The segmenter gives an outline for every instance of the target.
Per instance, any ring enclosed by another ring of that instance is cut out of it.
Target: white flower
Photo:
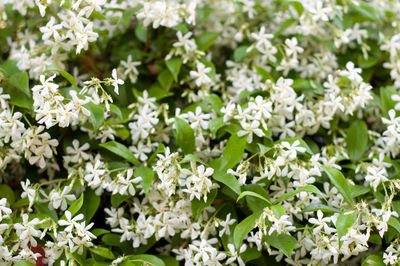
[[[190,77],[193,79],[195,79],[195,85],[199,87],[203,85],[208,85],[212,83],[212,81],[210,77],[207,75],[212,71],[211,67],[207,67],[207,69],[204,64],[200,62],[198,62],[197,65],[197,71],[192,70],[191,72],[190,70]]]
[[[33,247],[37,247],[37,242],[35,238],[40,236],[41,235],[41,231],[34,228],[40,221],[37,217],[28,222],[29,218],[28,214],[23,214],[22,217],[23,220],[22,223],[23,224],[19,223],[14,224],[14,228],[16,229],[16,233],[21,241],[22,247],[26,248],[29,242]]]
[[[113,69],[112,74],[112,79],[110,79],[111,84],[114,86],[114,92],[117,94],[119,94],[119,89],[118,85],[123,85],[124,83],[124,81],[120,79],[118,79],[117,74],[117,73],[116,69]]]

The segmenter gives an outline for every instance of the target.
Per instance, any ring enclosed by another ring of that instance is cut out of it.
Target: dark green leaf
[[[232,168],[240,162],[243,156],[247,138],[246,136],[242,137],[238,137],[236,133],[230,137],[221,157],[219,158],[209,162],[209,165],[214,168],[215,171],[225,171],[231,168]]]
[[[66,79],[76,88],[77,88],[77,83],[75,79],[72,75],[67,72],[62,70],[56,65],[52,64],[46,68],[46,72],[50,71],[54,71],[59,73]],[[93,14],[95,12],[94,10]]]
[[[236,177],[231,174],[226,173],[217,171],[212,175],[215,180],[216,180],[223,183],[233,190],[235,192],[238,194],[241,192],[240,185]]]
[[[115,257],[111,250],[105,247],[97,246],[98,247],[90,248],[89,249],[91,252],[104,258],[112,260],[116,258]]]
[[[15,196],[14,192],[8,185],[4,184],[0,184],[0,198],[7,198],[7,201],[9,205],[13,204],[15,200]]]
[[[192,154],[195,150],[195,138],[193,129],[192,129],[186,121],[180,118],[176,117],[175,119],[176,135],[176,143],[182,150],[185,154]]]
[[[353,201],[350,184],[348,180],[346,180],[342,173],[338,170],[337,169],[323,166],[322,167],[329,178],[331,183],[335,186],[342,195],[345,201],[351,206],[353,206]]]
[[[282,234],[278,235],[275,231],[272,235],[265,235],[264,238],[267,243],[272,246],[278,249],[285,254],[286,257],[290,258],[293,250],[297,243],[297,239],[290,235],[286,234]]]
[[[216,196],[218,191],[217,189],[214,189],[210,191],[210,192],[207,196],[207,200],[205,203],[204,199],[197,200],[199,199],[195,198],[191,201],[191,208],[193,216],[196,221],[198,220],[201,214],[204,209],[205,208],[211,205],[214,200]]]
[[[365,152],[367,148],[368,140],[368,130],[367,126],[365,122],[360,120],[355,120],[351,125],[347,133],[346,142],[347,149],[350,159],[355,161],[358,160],[362,159],[362,156]]]
[[[251,215],[247,217],[238,224],[236,226],[233,233],[234,244],[237,250],[241,247],[243,240],[248,234],[251,230],[255,228],[256,223],[261,214],[261,212],[257,213],[254,213]]]
[[[238,201],[244,197],[246,196],[250,196],[258,198],[264,201],[269,204],[271,204],[271,202],[266,198],[252,191],[242,191],[244,192],[240,193],[239,197],[237,198],[237,202]]]
[[[135,170],[134,175],[136,177],[142,177],[142,179],[141,184],[146,195],[148,195],[149,190],[154,177],[154,172],[151,168],[143,166],[142,166],[140,167],[139,167]]]
[[[391,216],[388,221],[388,224],[394,228],[395,229],[400,233],[400,223],[397,218],[396,218],[392,216]]]
[[[217,38],[219,34],[215,32],[203,32],[196,38],[196,42],[198,47],[198,50],[203,51],[207,50],[214,42]]]
[[[348,231],[352,226],[356,220],[357,216],[356,217],[356,213],[351,213],[347,214],[343,213],[339,215],[336,222],[336,227],[338,235],[339,243],[339,249],[341,246],[342,241],[341,243],[340,238],[347,234]]]
[[[20,90],[24,93],[29,97],[31,96],[31,93],[29,87],[29,78],[27,73],[25,72],[19,72],[10,76],[8,83],[13,86]]]
[[[282,195],[277,199],[274,202],[274,204],[281,202],[290,198],[301,192],[310,192],[318,195],[322,197],[324,197],[324,195],[318,188],[313,185],[306,185],[306,186],[298,188],[296,190],[288,192]]]
[[[103,123],[104,121],[104,110],[102,106],[101,105],[97,105],[92,102],[90,102],[84,105],[84,107],[90,111],[90,119],[93,126],[94,131],[97,131]]]
[[[362,266],[385,266],[385,263],[384,265],[382,256],[373,254],[371,254],[363,261]]]
[[[167,91],[171,88],[173,81],[173,77],[169,70],[168,69],[164,69],[158,76],[158,80],[161,86]]]
[[[89,223],[89,222],[92,218],[98,209],[100,204],[100,196],[96,195],[94,190],[90,189],[86,189],[85,193],[84,194],[84,199],[83,204],[80,210],[81,213],[84,214],[86,222]]]
[[[123,266],[134,265],[138,265],[137,263],[139,263],[139,265],[144,265],[159,266],[165,266],[165,263],[159,258],[153,255],[143,254],[139,255],[132,255],[127,257],[126,261],[125,261],[119,265]],[[132,264],[135,263],[137,264]]]
[[[141,164],[135,157],[133,153],[127,147],[122,144],[115,141],[109,141],[109,142],[98,145],[123,158],[130,162],[134,164],[139,165]]]
[[[166,65],[168,69],[172,75],[176,83],[177,81],[178,83],[178,77],[182,63],[182,59],[180,58],[176,58],[166,61]]]

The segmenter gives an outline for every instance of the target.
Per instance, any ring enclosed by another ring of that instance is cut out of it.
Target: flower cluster
[[[400,2],[393,0],[382,1],[278,0],[1,0],[0,6],[0,265],[137,265],[269,265],[273,259],[277,265],[329,265],[345,263],[350,265],[400,265],[400,163]]]

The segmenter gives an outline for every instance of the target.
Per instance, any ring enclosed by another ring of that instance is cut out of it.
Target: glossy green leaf
[[[96,132],[98,130],[103,123],[104,121],[104,110],[102,106],[101,105],[97,105],[91,102],[88,103],[83,106],[90,111],[90,120],[93,126],[93,128]]]
[[[176,58],[169,60],[165,62],[168,69],[172,75],[174,79],[175,82],[178,82],[178,77],[182,63],[182,59],[180,58]]]
[[[219,34],[215,32],[203,32],[196,38],[196,42],[198,47],[198,50],[203,51],[207,50],[215,41],[217,38]]]
[[[195,150],[195,138],[193,129],[192,129],[186,121],[180,118],[176,117],[175,119],[176,135],[176,143],[182,150],[185,154],[192,154]]]
[[[275,232],[271,235],[266,235],[264,236],[264,240],[270,245],[278,249],[285,254],[286,257],[290,258],[293,250],[297,243],[297,239],[290,235],[286,234],[279,234],[279,235]]]
[[[135,170],[134,175],[136,177],[142,177],[142,179],[141,184],[146,195],[148,195],[149,189],[150,191],[151,184],[153,180],[154,176],[154,172],[151,168],[143,166],[139,167]]]
[[[342,241],[340,240],[341,238],[342,237],[347,234],[348,231],[352,226],[356,220],[357,216],[356,217],[356,213],[351,213],[347,214],[343,213],[339,215],[336,222],[336,229],[338,234],[339,244],[339,248],[341,247]]]
[[[318,188],[313,185],[306,185],[306,186],[298,188],[296,190],[288,192],[284,194],[279,197],[274,202],[274,204],[281,202],[290,198],[301,192],[310,192],[318,195],[322,197],[324,197],[324,195]]]
[[[168,69],[164,69],[158,76],[158,78],[157,78],[159,82],[163,89],[164,88],[167,92],[171,87],[174,79],[172,75]]]
[[[80,213],[84,214],[86,222],[89,223],[89,222],[98,210],[100,203],[100,196],[96,195],[94,190],[87,188],[84,194],[84,200],[82,206],[80,210]]]
[[[50,71],[54,71],[57,72],[66,79],[76,88],[77,88],[77,83],[75,79],[72,75],[65,71],[60,69],[57,65],[52,64],[46,68],[46,72]]]
[[[350,159],[354,161],[362,159],[362,157],[365,152],[367,148],[368,142],[368,130],[367,126],[365,122],[360,120],[356,120],[351,124],[347,133],[346,141],[346,145],[347,149]]]
[[[7,198],[7,201],[9,205],[13,204],[15,200],[15,196],[14,192],[8,185],[4,184],[0,184],[0,199],[3,198]]]
[[[237,201],[238,201],[244,197],[246,196],[250,196],[258,198],[264,201],[269,204],[271,204],[271,202],[267,199],[259,194],[256,193],[252,191],[243,191],[243,193],[242,191],[237,199]]]
[[[212,176],[213,178],[218,181],[221,182],[226,185],[231,189],[238,194],[241,192],[240,185],[237,179],[234,175],[222,172],[218,172],[217,170]]]
[[[215,171],[225,171],[229,169],[231,169],[238,164],[241,160],[243,156],[246,144],[246,136],[242,137],[238,137],[235,133],[229,139],[221,157],[212,161],[209,162],[209,165],[214,168]]]
[[[128,256],[124,262],[119,265],[123,266],[138,265],[138,263],[141,265],[160,266],[165,266],[165,265],[164,261],[156,256],[152,255],[144,254],[140,254],[142,255],[134,255]]]
[[[365,258],[365,259],[361,265],[362,266],[385,266],[385,263],[383,263],[383,259],[382,256],[374,254],[372,254]]]
[[[95,254],[107,259],[111,259],[111,260],[115,259],[115,257],[111,250],[108,249],[108,248],[100,246],[96,246],[98,247],[90,248],[89,249],[90,251]]]
[[[352,196],[351,187],[349,181],[345,179],[345,178],[341,172],[335,168],[328,167],[322,166],[322,167],[329,178],[331,183],[335,186],[342,195],[345,201],[351,206],[353,206],[353,200]]]
[[[233,238],[234,244],[236,248],[237,249],[241,247],[243,240],[248,234],[248,233],[254,229],[257,221],[261,214],[261,212],[257,212],[259,213],[254,213],[251,215],[247,217],[238,224],[235,227],[233,234]]]
[[[392,216],[391,216],[388,221],[388,224],[394,228],[395,229],[400,233],[400,223],[397,218],[396,218]]]
[[[8,83],[13,86],[20,90],[24,93],[29,97],[31,96],[31,93],[29,87],[29,78],[27,73],[25,72],[19,72],[10,76]]]
[[[108,141],[110,142],[100,144],[99,146],[100,146],[123,158],[132,163],[138,165],[142,164],[137,160],[132,151],[130,151],[127,147],[122,144],[115,141]]]

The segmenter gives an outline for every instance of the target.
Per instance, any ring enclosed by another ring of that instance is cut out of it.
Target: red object
[[[30,245],[29,244],[29,248],[35,253],[40,253],[41,255],[36,261],[36,266],[44,266],[48,264],[43,262],[43,261],[46,257],[45,256],[44,246],[40,244],[37,244],[36,248]]]

